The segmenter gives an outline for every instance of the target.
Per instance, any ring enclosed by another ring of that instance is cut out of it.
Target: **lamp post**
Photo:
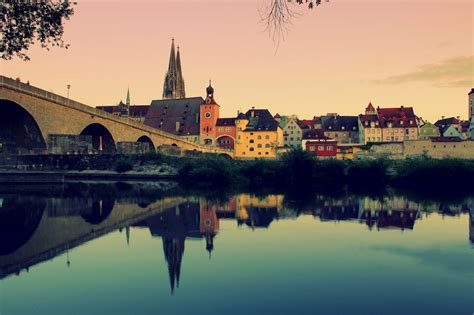
[[[69,96],[71,85],[69,84],[67,84],[67,100],[69,106]]]

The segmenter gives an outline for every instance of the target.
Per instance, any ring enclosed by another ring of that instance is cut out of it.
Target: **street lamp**
[[[70,84],[67,84],[67,95],[68,105],[69,103],[69,94],[71,86]]]

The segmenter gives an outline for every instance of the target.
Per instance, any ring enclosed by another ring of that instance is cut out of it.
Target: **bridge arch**
[[[116,145],[113,136],[107,128],[101,124],[97,123],[92,123],[86,127],[81,131],[80,135],[88,135],[92,136],[92,141],[93,149],[99,153],[114,153],[116,150]]]
[[[90,209],[86,213],[82,214],[82,218],[88,223],[94,225],[100,224],[108,218],[111,213],[113,209],[115,204],[115,200],[111,198],[104,198],[106,199],[95,200],[93,201]]]
[[[42,132],[38,124],[34,118],[23,106],[11,101],[2,99],[0,102],[0,135],[1,151],[8,153],[22,154],[23,153],[43,153],[47,148],[46,142]]]
[[[137,139],[137,142],[146,143],[150,144],[149,145],[149,151],[151,152],[155,152],[156,148],[153,142],[150,137],[143,135]]]

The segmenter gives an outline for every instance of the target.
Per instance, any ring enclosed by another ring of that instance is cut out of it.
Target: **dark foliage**
[[[68,20],[74,13],[73,7],[74,3],[67,1],[59,0],[55,1],[51,0],[32,1],[20,0],[4,0],[0,2],[0,28],[2,36],[0,40],[0,58],[9,60],[13,58],[15,55],[24,60],[30,60],[25,52],[34,43],[35,39],[40,43],[42,47],[48,49],[55,46],[68,48],[68,45],[63,41],[62,36],[64,31],[63,26],[64,20]]]

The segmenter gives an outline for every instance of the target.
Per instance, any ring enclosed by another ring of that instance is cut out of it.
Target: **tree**
[[[23,60],[30,60],[25,51],[37,40],[41,45],[41,47],[48,49],[55,46],[68,49],[68,45],[62,39],[63,31],[63,22],[71,17],[74,13],[73,6],[77,3],[66,0],[0,0],[0,28],[1,32],[0,45],[0,58],[9,60],[16,56]]]
[[[293,5],[306,5],[309,10],[321,4],[322,0],[269,0],[269,5],[265,8],[264,13],[261,18],[261,22],[265,24],[265,29],[269,34],[273,41],[279,44],[280,40],[284,39],[284,36],[292,22],[293,19],[300,15],[293,9]],[[329,0],[325,1],[329,3]]]

